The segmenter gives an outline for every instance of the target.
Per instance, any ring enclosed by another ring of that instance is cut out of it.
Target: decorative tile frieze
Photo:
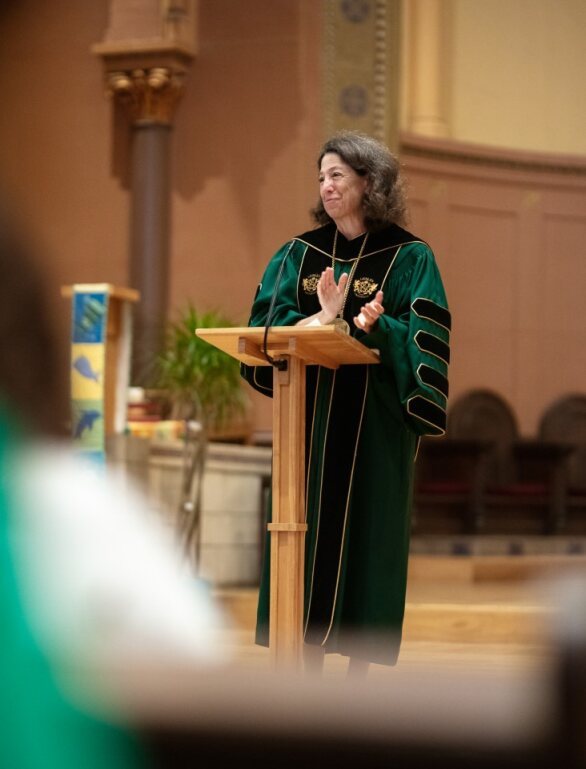
[[[324,92],[324,128],[327,136],[340,129],[359,130],[375,136],[393,147],[397,144],[399,102],[398,104],[400,20],[400,0],[325,0],[323,80]]]

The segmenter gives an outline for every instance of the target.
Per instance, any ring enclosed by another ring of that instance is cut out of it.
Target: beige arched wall
[[[404,38],[401,119],[402,129],[413,131],[413,104],[418,95],[416,73],[417,67],[425,73],[426,59],[437,57],[426,77],[428,81],[437,74],[436,88],[441,92],[440,106],[446,126],[444,132],[435,135],[489,146],[571,154],[586,154],[586,101],[583,97],[582,84],[586,78],[586,52],[584,46],[584,31],[586,27],[586,3],[580,0],[423,0],[404,0]],[[431,18],[435,26],[435,35],[428,29]]]
[[[315,158],[321,137],[319,57],[321,20],[321,5],[310,0],[283,0],[279,2],[243,3],[236,0],[204,0],[200,3],[199,26],[199,53],[189,76],[186,92],[177,114],[173,150],[174,178],[172,200],[173,233],[170,299],[172,309],[180,309],[189,299],[204,309],[220,308],[235,322],[246,325],[253,296],[268,258],[292,235],[310,228],[309,210],[317,194]],[[272,401],[247,388],[253,403],[255,425],[260,429],[270,429]]]
[[[204,309],[220,307],[237,322],[244,321],[264,263],[284,240],[310,226],[308,211],[316,193],[314,159],[322,137],[322,3],[317,0],[199,0],[198,49],[176,117],[172,141],[172,227],[170,305],[173,312],[189,299]],[[51,290],[65,325],[69,308],[59,297],[60,284],[78,282],[127,283],[129,200],[126,173],[126,130],[104,93],[101,62],[90,50],[107,28],[109,2],[72,3],[67,0],[19,0],[0,12],[0,86],[4,110],[0,128],[0,186],[19,201],[32,230],[42,237]],[[572,280],[575,265],[584,263],[584,223],[577,197],[567,211],[565,200],[527,178],[516,193],[495,191],[488,168],[471,179],[467,163],[466,184],[460,183],[458,167],[418,163],[414,154],[404,158],[412,176],[413,226],[437,248],[455,304],[458,328],[466,330],[455,353],[454,393],[477,384],[479,345],[492,345],[491,297],[505,306],[510,320],[498,326],[508,353],[486,370],[521,414],[524,432],[533,432],[542,404],[569,388],[584,389],[580,356],[564,357],[563,350],[582,350],[584,333],[571,322],[584,316],[573,311],[583,280]],[[550,150],[547,161],[555,165],[554,153],[586,154],[582,132],[586,107],[574,91],[585,75],[579,28],[584,28],[584,4],[576,0],[438,0],[416,0],[435,5],[443,28],[438,54],[452,73],[437,82],[451,87],[432,101],[446,112],[452,140],[517,149]],[[470,300],[471,253],[485,273],[485,313]],[[495,252],[512,280],[491,283],[491,242],[507,242],[507,250]],[[270,428],[270,401],[256,397],[255,427]],[[552,357],[543,370],[540,360],[542,328]],[[546,217],[538,229],[527,228],[526,221],[537,210]],[[535,244],[547,243],[546,255],[534,260]],[[404,52],[404,73],[410,72],[407,45]],[[539,310],[548,285],[546,314]],[[404,105],[410,97],[405,73]],[[542,43],[546,32],[551,36],[550,48]],[[558,242],[564,246],[557,270]]]
[[[173,313],[191,299],[201,309],[220,308],[235,321],[244,323],[264,264],[285,239],[312,226],[308,213],[316,192],[315,158],[321,138],[320,61],[321,4],[312,0],[264,0],[252,3],[239,0],[199,0],[198,49],[175,120],[172,139],[172,164],[170,309]],[[104,91],[101,60],[90,51],[103,37],[108,24],[109,0],[78,4],[63,0],[22,0],[0,14],[0,91],[3,96],[4,119],[0,123],[0,188],[19,201],[19,209],[43,244],[43,254],[62,327],[63,345],[67,344],[68,305],[59,298],[59,286],[76,282],[108,282],[127,285],[129,204],[127,130],[120,110],[114,110]],[[271,426],[271,403],[251,391],[260,428]]]
[[[0,189],[27,219],[30,229],[43,243],[45,260],[50,271],[53,292],[63,283],[106,281],[123,284],[126,280],[128,196],[112,168],[112,119],[110,105],[104,95],[100,62],[88,51],[107,23],[107,2],[73,3],[63,0],[46,3],[34,0],[8,4],[0,14],[0,91],[3,96],[3,117],[0,123]]]
[[[503,397],[513,408],[522,435],[536,435],[543,412],[562,395],[586,391],[586,356],[580,353],[586,346],[586,303],[581,299],[586,277],[586,160],[563,167],[555,156],[535,155],[514,151],[478,150],[472,155],[470,145],[403,135],[403,160],[409,180],[413,230],[432,244],[444,281],[453,318],[450,388],[451,402],[469,390],[488,388]]]
[[[454,317],[451,400],[473,388],[491,388],[507,400],[515,411],[523,435],[535,435],[543,411],[561,395],[586,391],[586,363],[576,351],[584,348],[586,317],[579,286],[584,286],[586,257],[586,102],[579,91],[586,74],[583,32],[586,27],[586,4],[578,0],[404,0],[403,9],[402,95],[401,104],[401,152],[410,185],[412,228],[433,245],[444,276]]]
[[[246,323],[252,295],[268,257],[290,236],[311,226],[308,211],[317,192],[315,158],[320,138],[319,36],[321,19],[319,3],[288,0],[274,4],[268,2],[252,4],[229,0],[209,0],[200,3],[200,50],[189,75],[186,92],[177,114],[173,150],[173,260],[170,298],[172,306],[181,306],[189,297],[205,308],[224,306],[234,320]]]

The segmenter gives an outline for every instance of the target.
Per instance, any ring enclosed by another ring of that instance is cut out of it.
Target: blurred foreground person
[[[81,769],[145,766],[138,740],[115,724],[118,719],[100,705],[99,682],[104,692],[114,685],[117,671],[137,670],[148,676],[148,672],[222,663],[215,637],[223,618],[205,590],[181,563],[170,534],[139,494],[119,485],[101,469],[70,453],[63,438],[68,387],[63,383],[40,272],[20,236],[0,212],[0,624],[2,628],[0,715],[3,725],[0,738],[0,766],[18,769]]]

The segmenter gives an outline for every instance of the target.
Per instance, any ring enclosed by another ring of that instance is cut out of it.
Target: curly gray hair
[[[365,224],[370,232],[380,230],[394,223],[403,225],[406,221],[407,210],[405,188],[401,174],[399,160],[384,144],[369,136],[358,132],[348,131],[341,131],[326,141],[320,152],[317,164],[319,170],[324,156],[328,153],[335,153],[357,173],[368,179],[368,185],[363,197],[362,204]],[[316,222],[321,225],[329,223],[333,219],[326,213],[321,199],[311,212]]]

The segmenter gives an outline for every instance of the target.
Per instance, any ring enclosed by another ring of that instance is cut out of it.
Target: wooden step
[[[550,611],[539,605],[521,605],[450,603],[417,603],[407,601],[406,608],[403,635],[405,641],[476,643],[489,644],[540,644],[545,642],[552,616]],[[218,597],[222,606],[237,628],[253,633],[255,624],[257,595],[255,590],[222,592]]]
[[[456,643],[543,645],[547,642],[549,626],[552,620],[552,613],[541,606],[530,606],[486,604],[415,604],[407,603],[403,631],[403,639],[408,642],[413,641]]]
[[[450,556],[420,555],[412,556],[409,561],[409,581],[480,582],[530,580],[578,570],[586,573],[586,556],[580,555],[535,554],[537,555],[494,555]]]
[[[410,559],[405,619],[403,632],[405,641],[455,643],[540,645],[546,643],[554,617],[537,591],[525,590],[524,585],[531,585],[536,580],[581,569],[586,575],[586,559],[581,556],[538,555],[534,556],[479,556],[463,557],[415,556]],[[215,595],[236,627],[252,635],[254,631],[258,593],[258,588],[223,588],[215,590]]]

